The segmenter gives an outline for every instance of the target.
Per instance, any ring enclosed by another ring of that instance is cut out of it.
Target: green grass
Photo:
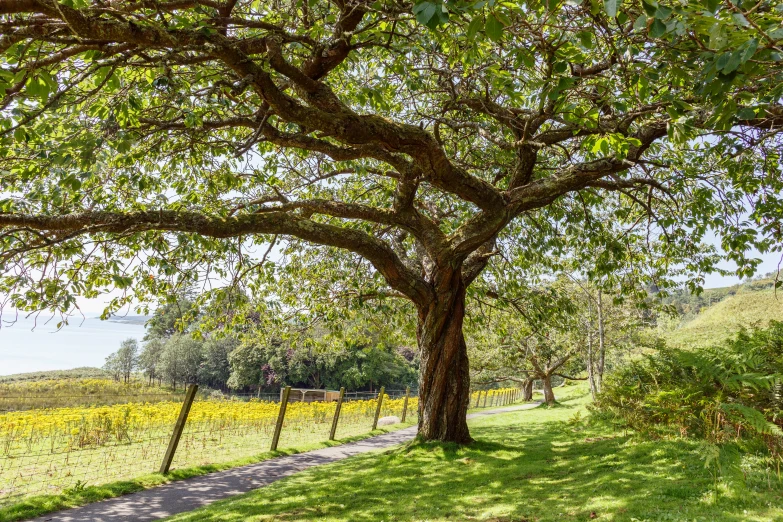
[[[668,343],[674,346],[682,347],[711,345],[731,337],[742,328],[757,325],[763,327],[767,326],[771,320],[783,320],[783,295],[780,291],[776,294],[773,288],[761,291],[741,291],[703,310],[693,319],[664,334]]]
[[[132,493],[178,480],[199,476],[240,466],[259,462],[280,456],[294,454],[347,443],[394,431],[411,426],[412,421],[391,426],[380,428],[372,432],[333,441],[327,441],[302,445],[273,452],[264,452],[254,456],[222,463],[171,470],[167,475],[156,473],[140,476],[130,480],[117,481],[101,485],[84,487],[83,489],[72,488],[61,494],[29,496],[12,505],[0,507],[0,522],[14,522],[123,495]]]
[[[748,469],[746,484],[721,485],[716,499],[714,486],[699,454],[699,443],[686,440],[639,440],[606,426],[584,422],[588,397],[583,385],[555,389],[561,404],[471,420],[471,431],[477,442],[465,447],[433,443],[417,443],[380,453],[363,455],[296,474],[257,491],[214,504],[199,510],[169,518],[169,522],[310,521],[462,521],[481,520],[494,522],[611,520],[616,521],[783,521],[783,486],[759,469]]]

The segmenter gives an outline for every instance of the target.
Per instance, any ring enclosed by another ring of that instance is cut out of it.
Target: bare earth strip
[[[131,494],[36,518],[31,522],[99,522],[112,521],[135,522],[157,520],[176,514],[193,510],[219,500],[251,491],[311,467],[330,463],[371,451],[384,449],[408,442],[416,436],[416,426],[351,443],[273,459],[216,473],[179,481]],[[538,402],[478,412],[468,415],[468,419],[483,416],[534,408]]]

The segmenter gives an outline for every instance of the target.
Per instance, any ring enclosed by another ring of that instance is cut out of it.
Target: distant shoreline
[[[127,316],[123,317],[112,317],[106,320],[108,322],[128,324],[141,325],[145,325],[152,316]],[[100,319],[98,316],[96,319]]]

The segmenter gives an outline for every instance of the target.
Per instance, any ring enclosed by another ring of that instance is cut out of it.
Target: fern
[[[687,351],[663,347],[629,364],[607,379],[596,404],[597,408],[621,418],[625,425],[643,433],[659,432],[684,436],[697,436],[713,443],[722,444],[745,437],[757,438],[767,445],[772,454],[779,455],[783,444],[783,431],[779,425],[783,419],[783,322],[773,322],[767,330],[756,329],[740,333],[735,339],[707,349]]]
[[[726,414],[729,419],[739,424],[760,434],[766,434],[778,436],[783,436],[783,431],[780,427],[773,423],[768,421],[764,414],[753,408],[739,404],[730,404],[722,403],[721,408]]]

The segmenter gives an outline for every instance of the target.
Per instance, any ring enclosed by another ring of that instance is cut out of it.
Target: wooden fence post
[[[481,390],[479,390],[477,395],[477,399],[474,408],[478,408],[479,407],[479,403],[481,396]]]
[[[336,432],[337,426],[345,391],[345,387],[341,387],[340,392],[337,403],[329,438],[330,441],[335,439]]]
[[[271,451],[276,451],[278,444],[284,419],[291,389],[291,386],[286,386],[282,394],[279,412],[271,446]]]
[[[487,406],[487,402],[488,394],[489,390],[485,390],[484,399],[482,407],[486,407]]]
[[[406,416],[407,414],[408,404],[410,393],[410,388],[406,386],[406,392],[404,400],[402,416],[401,417],[401,422],[405,422]]]
[[[159,471],[162,475],[168,473],[176,451],[196,393],[198,389],[198,384],[192,384],[188,386],[185,394],[184,401],[181,408],[173,431]]]
[[[372,430],[376,429],[382,405],[383,400],[383,396],[385,392],[385,388],[386,387],[382,386],[379,393],[378,398],[378,402],[375,414],[373,423]]]

